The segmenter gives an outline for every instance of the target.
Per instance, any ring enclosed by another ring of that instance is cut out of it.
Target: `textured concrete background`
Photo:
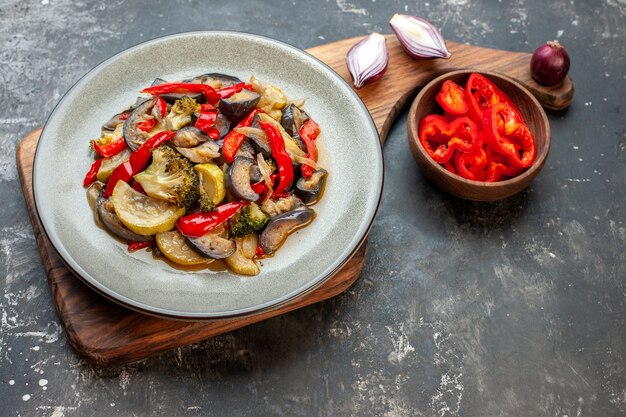
[[[0,0],[0,229],[0,380],[1,416],[325,416],[617,416],[626,414],[626,248],[625,179],[626,4],[624,0],[592,1],[556,0],[544,5],[534,1],[422,0],[415,2],[372,0],[216,2],[178,1],[138,1]],[[508,200],[491,204],[467,203],[443,194],[424,180],[406,149],[406,113],[400,116],[385,146],[386,186],[382,205],[371,234],[370,256],[361,278],[351,290],[336,299],[217,338],[124,367],[101,369],[85,365],[69,348],[55,315],[18,182],[14,159],[14,146],[27,132],[42,125],[64,92],[83,74],[109,56],[148,39],[188,30],[219,29],[241,30],[270,36],[303,48],[372,31],[390,32],[386,23],[395,11],[423,15],[441,26],[447,39],[516,51],[530,51],[546,40],[559,38],[570,51],[577,96],[569,111],[550,115],[554,143],[544,170],[528,190]]]

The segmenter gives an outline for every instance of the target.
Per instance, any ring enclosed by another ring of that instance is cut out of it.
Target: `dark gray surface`
[[[408,3],[394,1],[264,2],[245,3],[145,2],[2,1],[0,5],[0,103],[0,169],[2,297],[0,305],[0,416],[152,415],[159,416],[239,415],[244,416],[375,416],[617,416],[626,414],[626,269],[625,180],[626,144],[624,122],[626,4],[621,0],[601,2],[553,1],[547,6],[527,0],[509,2],[457,0]],[[386,23],[395,10],[427,17],[441,26],[447,39],[517,51],[531,51],[542,42],[558,37],[569,49],[577,95],[569,111],[550,115],[554,143],[545,168],[528,190],[505,201],[491,204],[467,203],[445,195],[424,180],[410,156],[406,142],[406,114],[401,115],[385,146],[386,184],[382,205],[371,235],[370,254],[362,277],[351,290],[334,300],[126,367],[100,369],[83,364],[68,346],[53,309],[16,174],[13,149],[23,135],[42,124],[62,94],[85,72],[111,55],[144,40],[185,30],[228,29],[264,34],[303,48],[375,30],[389,32]]]

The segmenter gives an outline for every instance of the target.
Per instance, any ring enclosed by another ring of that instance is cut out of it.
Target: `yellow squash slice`
[[[196,265],[209,264],[214,260],[203,256],[198,253],[187,244],[183,235],[177,230],[173,230],[168,232],[158,233],[156,235],[156,243],[159,249],[168,260],[180,265]]]
[[[225,197],[226,193],[224,176],[223,172],[216,164],[207,163],[203,164],[199,164],[194,167],[200,178],[200,186],[215,205],[218,205]]]
[[[113,191],[112,200],[116,215],[125,226],[134,232],[141,235],[153,235],[160,232],[165,232],[171,230],[175,225],[178,218],[185,214],[185,209],[164,200],[155,199],[138,192],[133,189],[126,183],[122,181],[118,181]]]

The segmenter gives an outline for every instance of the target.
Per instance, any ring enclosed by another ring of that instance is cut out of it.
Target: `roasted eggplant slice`
[[[245,157],[241,157],[237,156],[234,161],[233,164],[228,167],[226,178],[226,184],[229,191],[236,200],[256,201],[259,197],[259,195],[253,191],[250,184],[251,182],[251,171],[256,162],[253,159]]]
[[[167,93],[159,96],[168,103],[173,103],[177,100],[181,99],[181,98],[186,96],[194,99],[198,103],[204,103],[206,100],[205,96],[201,93]],[[151,85],[152,86],[168,83],[169,82],[160,78],[156,78]]]
[[[295,104],[290,104],[283,112],[281,119],[281,124],[285,130],[296,142],[301,150],[306,151],[306,146],[300,137],[299,134],[300,127],[309,119],[308,115],[303,111],[298,108]]]
[[[257,183],[261,181],[263,181],[263,177],[258,165],[254,165],[250,170],[250,179],[251,183]]]
[[[300,109],[294,104],[291,104],[283,110],[283,113],[281,119],[281,124],[285,130],[289,135],[293,137],[297,135],[301,126],[310,118],[304,111]]]
[[[192,126],[187,126],[182,128],[177,131],[175,136],[169,142],[176,147],[187,148],[192,148],[200,144],[212,140],[205,134],[200,130]]]
[[[253,158],[255,152],[254,147],[247,141],[243,141],[239,149],[236,154],[236,158],[237,157]]]
[[[311,177],[308,178],[302,177],[298,180],[296,186],[298,195],[302,198],[303,202],[308,205],[313,205],[318,201],[325,179],[328,174],[326,170],[320,168],[312,173]]]
[[[265,253],[272,254],[278,249],[291,233],[300,228],[305,226],[313,220],[315,213],[312,209],[305,207],[288,212],[272,218],[271,219],[261,234],[260,239],[260,243]]]
[[[148,138],[148,134],[140,130],[137,125],[143,121],[145,115],[149,114],[158,99],[154,97],[153,98],[145,101],[139,105],[132,111],[124,122],[123,132],[125,141],[130,149],[134,151],[142,145]]]
[[[95,208],[100,220],[107,230],[108,230],[113,234],[127,241],[144,242],[152,241],[153,237],[151,236],[140,235],[127,228],[119,219],[115,213],[112,202],[108,198],[106,199],[100,195],[96,201]]]
[[[213,86],[215,88],[219,88],[231,86],[242,82],[239,78],[232,76],[224,74],[218,73],[208,73],[201,75],[197,76],[190,80],[184,81],[186,82],[206,84]]]
[[[124,113],[124,112],[117,114],[104,124],[102,126],[102,130],[105,131],[113,132],[119,124],[124,122],[121,118]]]
[[[155,238],[158,248],[165,257],[176,264],[185,265],[200,265],[212,263],[214,261],[200,254],[199,254],[197,250],[187,243],[185,238],[177,229],[170,231],[156,234]]]
[[[220,138],[224,137],[228,134],[230,130],[231,124],[229,120],[225,115],[220,112],[216,118],[214,127],[218,130],[220,134]]]
[[[232,119],[240,119],[246,115],[255,108],[261,97],[259,93],[245,89],[244,89],[228,98],[225,98],[220,101],[219,107],[221,112],[228,117]]]
[[[244,133],[250,141],[252,146],[257,153],[262,153],[265,158],[268,159],[272,157],[270,144],[266,134],[261,128],[259,122],[259,117],[255,116],[249,128],[242,128],[242,130],[246,132]]]
[[[187,241],[196,249],[201,253],[210,258],[215,259],[223,259],[232,255],[236,249],[236,245],[234,241],[225,238],[219,233],[212,231],[200,237],[195,238],[191,237],[187,237]]]

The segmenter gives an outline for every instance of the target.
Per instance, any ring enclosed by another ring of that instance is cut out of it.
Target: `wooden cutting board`
[[[40,227],[34,207],[32,188],[32,167],[35,149],[41,129],[26,136],[18,146],[16,155],[21,184],[54,303],[70,344],[83,359],[90,363],[101,365],[115,365],[136,361],[156,353],[186,345],[276,316],[336,296],[351,286],[358,277],[364,265],[367,253],[366,241],[343,269],[321,286],[304,296],[274,310],[240,318],[192,322],[158,318],[130,310],[111,301],[92,290],[66,268]],[[568,106],[573,99],[574,85],[568,77],[560,86],[549,88],[538,85],[531,78],[529,72],[530,54],[489,49],[447,41],[452,57],[448,60],[415,60],[405,55],[395,37],[388,35],[389,65],[385,76],[357,91],[372,115],[383,143],[398,112],[414,97],[417,90],[435,77],[451,70],[466,68],[498,72],[508,75],[527,87],[547,109],[559,110]],[[352,38],[312,48],[307,51],[327,64],[351,84],[350,77],[345,65],[345,53],[360,38]]]

